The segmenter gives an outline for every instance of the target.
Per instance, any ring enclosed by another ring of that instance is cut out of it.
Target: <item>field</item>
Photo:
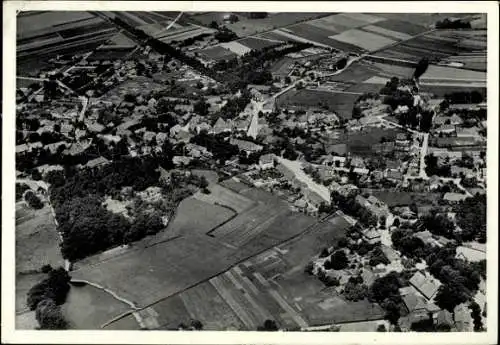
[[[223,43],[219,44],[226,49],[230,50],[230,51],[239,56],[241,56],[252,51],[252,49],[242,44],[237,41],[233,41],[231,42]]]
[[[372,150],[373,145],[381,142],[382,136],[388,140],[394,140],[398,133],[406,133],[399,129],[366,128],[361,131],[354,133],[350,134],[344,142],[347,144],[348,151],[354,154],[360,155],[362,156],[366,155],[372,158],[374,153]]]
[[[47,11],[20,15],[17,22],[17,75],[25,75],[44,68],[49,60],[59,54],[76,54],[91,51],[112,37],[117,33],[117,29],[109,23],[91,13],[82,11]]]
[[[262,39],[253,37],[249,37],[236,41],[239,43],[253,50],[261,50],[265,48],[270,47],[276,46],[281,44],[281,42],[274,41],[266,39]]]
[[[166,229],[155,236],[155,239],[162,240],[176,236],[193,233],[204,234],[234,216],[236,214],[228,208],[205,202],[194,197],[190,197],[183,200],[177,208],[175,217],[171,220]]]
[[[338,217],[327,220],[287,243],[266,251],[233,267],[229,270],[212,278],[207,281],[156,304],[151,307],[158,314],[157,319],[161,329],[172,329],[189,318],[198,319],[205,325],[205,329],[222,330],[236,329],[241,330],[254,330],[267,319],[275,320],[279,326],[293,331],[303,327],[342,322],[377,320],[383,318],[383,311],[377,306],[365,301],[351,303],[337,296],[335,292],[324,288],[323,284],[316,278],[306,275],[303,270],[308,261],[324,247],[334,245],[343,234],[349,223]]]
[[[230,50],[222,46],[215,46],[199,51],[198,50],[198,54],[205,57],[206,59],[218,61],[221,60],[229,60],[234,58],[238,56],[236,54]]]
[[[463,55],[473,54],[474,57],[482,57],[485,62],[486,54],[486,33],[481,30],[440,30],[417,37],[377,53],[377,56],[380,56],[406,60],[416,62],[425,56],[432,61],[440,61],[447,62],[449,57],[457,55]],[[392,22],[388,21],[380,23],[380,26]],[[461,62],[460,59],[453,59],[450,61]],[[478,69],[478,66],[473,65],[473,69]],[[465,62],[463,67],[467,68]],[[486,68],[481,65],[480,68]]]
[[[298,234],[314,223],[314,219],[299,213],[284,212],[260,229],[260,236],[249,238],[237,248],[205,234],[206,230],[216,225],[232,215],[228,210],[224,218],[213,221],[214,214],[221,214],[221,207],[202,202],[193,198],[188,198],[180,204],[175,217],[164,232],[169,237],[161,236],[137,242],[133,246],[103,260],[89,265],[81,266],[72,273],[73,278],[91,281],[108,288],[140,306],[146,306],[206,280],[228,269],[233,265]],[[220,186],[214,194],[214,199],[234,203],[248,198],[265,205],[266,209],[278,211],[279,203],[284,204],[280,199],[266,192],[258,190],[242,190],[243,197]],[[238,219],[249,221],[249,216],[257,224],[264,221],[259,214],[250,214],[251,209],[237,215],[226,224]],[[200,257],[204,258],[203,262],[198,261]]]
[[[66,301],[61,307],[64,317],[69,323],[71,329],[99,329],[101,326],[115,317],[131,309],[128,305],[116,299],[106,292],[103,291],[89,285],[80,286],[72,285]]]
[[[211,21],[215,21],[220,25],[224,25],[234,32],[240,37],[245,37],[266,31],[270,31],[274,29],[283,27],[323,16],[325,16],[325,13],[317,13],[309,12],[301,13],[297,12],[289,13],[284,12],[280,13],[269,13],[268,18],[256,19],[251,19],[246,17],[240,13],[234,13],[239,17],[239,22],[224,24],[224,12],[209,12],[203,14],[190,16],[190,19],[194,22],[206,26],[210,25]]]
[[[329,108],[337,113],[341,117],[345,119],[350,119],[352,116],[352,109],[355,102],[359,96],[358,94],[342,93],[337,93],[328,91],[324,91],[305,89],[299,90],[291,90],[285,93],[278,98],[277,102],[280,107],[288,106],[292,106],[300,108],[313,107],[318,107],[322,104],[326,104]]]
[[[64,261],[61,255],[59,245],[59,238],[50,207],[46,206],[40,210],[31,210],[21,202],[16,205],[16,272],[31,272],[39,269],[46,264],[50,264],[55,267],[64,265]]]
[[[377,50],[388,45],[395,43],[397,41],[376,34],[360,30],[355,29],[351,29],[343,32],[337,35],[331,36],[332,39],[346,43],[353,44],[363,49],[368,51],[372,51]]]
[[[28,207],[22,202],[16,203],[16,245],[15,254],[16,276],[15,280],[16,294],[16,313],[25,315],[19,320],[21,327],[31,327],[30,317],[23,314],[29,311],[26,305],[27,292],[36,284],[46,277],[44,274],[39,273],[42,266],[49,263],[53,267],[64,266],[64,261],[60,252],[59,243],[59,239],[50,208],[47,206],[40,210],[34,210]]]
[[[227,208],[232,209],[237,213],[240,213],[250,208],[255,202],[247,198],[240,194],[234,192],[217,184],[212,184],[214,185],[209,186],[210,194],[205,194],[201,192],[196,193],[194,196],[197,199],[204,202],[215,205],[221,205]]]

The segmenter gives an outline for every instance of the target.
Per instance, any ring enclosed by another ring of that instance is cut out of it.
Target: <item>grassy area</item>
[[[72,285],[66,301],[62,306],[62,311],[65,318],[69,323],[71,329],[98,329],[106,322],[130,309],[128,305],[114,298],[108,293],[88,285],[78,286]]]
[[[162,240],[175,236],[187,234],[204,234],[218,225],[231,218],[235,214],[230,209],[213,204],[208,203],[197,199],[193,197],[189,197],[182,201],[178,207],[174,219],[171,220],[166,230],[157,234],[157,239]]]

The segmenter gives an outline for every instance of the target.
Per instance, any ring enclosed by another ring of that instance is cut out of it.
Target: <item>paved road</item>
[[[427,155],[428,145],[428,140],[429,134],[424,132],[423,136],[423,140],[421,148],[420,157],[420,161],[419,176],[422,178],[426,178],[427,176],[425,169],[425,156]]]

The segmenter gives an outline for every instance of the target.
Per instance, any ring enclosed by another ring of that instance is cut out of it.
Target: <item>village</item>
[[[188,329],[174,324],[194,313],[179,313],[176,320],[161,321],[160,304],[175,297],[161,294],[166,275],[156,275],[148,288],[147,266],[133,255],[149,256],[153,244],[167,245],[169,240],[184,241],[177,246],[207,254],[220,247],[210,272],[198,272],[196,262],[169,247],[162,258],[177,265],[176,269],[193,274],[169,273],[183,282],[165,282],[165,294],[190,289],[200,280],[225,300],[237,321],[199,319],[191,329],[255,329],[359,331],[485,331],[486,325],[486,101],[480,92],[465,90],[435,93],[427,89],[425,78],[436,67],[429,65],[418,75],[421,62],[412,65],[406,78],[396,73],[378,84],[378,91],[346,92],[352,70],[376,66],[377,62],[359,62],[364,55],[321,45],[261,39],[264,48],[248,49],[241,55],[234,52],[242,47],[223,42],[228,32],[213,24],[196,39],[175,40],[173,54],[161,51],[158,34],[145,43],[136,32],[117,20],[120,35],[90,53],[54,57],[52,67],[21,79],[27,86],[18,87],[16,130],[16,191],[19,210],[50,209],[60,237],[53,245],[62,247],[62,255],[49,264],[64,262],[75,283],[92,281],[132,301],[126,326],[148,329]],[[260,273],[257,253],[265,260],[283,260],[269,280],[262,272],[251,282],[249,267]],[[318,287],[310,296],[286,286],[289,272]],[[245,308],[258,311],[243,311],[236,305],[235,287],[243,283],[255,296]],[[306,236],[314,236],[316,245],[300,253],[289,241],[305,241]],[[206,52],[210,45],[233,52],[229,59]],[[267,296],[286,312],[265,309]],[[87,327],[90,317],[79,325],[77,316],[71,321],[76,328]],[[247,73],[245,65],[255,63],[263,68]],[[226,82],[223,65],[237,79]],[[129,269],[129,282],[114,274]],[[139,275],[143,293],[133,285]],[[321,321],[312,316],[321,306]],[[364,308],[371,308],[373,315],[362,316]],[[98,233],[104,224],[110,235]],[[102,328],[116,324],[100,320]],[[336,103],[344,94],[350,101]],[[288,261],[298,262],[288,272]],[[110,275],[96,274],[96,267]],[[93,217],[97,224],[84,224]],[[319,242],[320,233],[329,239]],[[154,262],[159,254],[150,254]]]

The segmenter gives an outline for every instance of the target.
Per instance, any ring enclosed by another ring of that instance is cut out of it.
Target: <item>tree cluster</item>
[[[481,195],[477,194],[474,196],[461,201],[455,208],[457,225],[462,229],[460,236],[463,241],[468,241],[477,240],[482,243],[486,243],[486,224],[487,218],[486,199],[486,195]]]
[[[470,29],[471,27],[470,21],[465,20],[461,19],[452,19],[446,18],[442,20],[437,22],[436,21],[435,27],[438,29]]]
[[[68,293],[70,289],[69,280],[70,282],[70,277],[66,271],[63,268],[53,269],[49,266],[48,272],[48,277],[35,285],[27,292],[27,304],[30,310],[35,310],[36,314],[35,315],[41,329],[63,329],[67,328],[67,323],[64,319],[60,310],[59,306],[65,302]]]

